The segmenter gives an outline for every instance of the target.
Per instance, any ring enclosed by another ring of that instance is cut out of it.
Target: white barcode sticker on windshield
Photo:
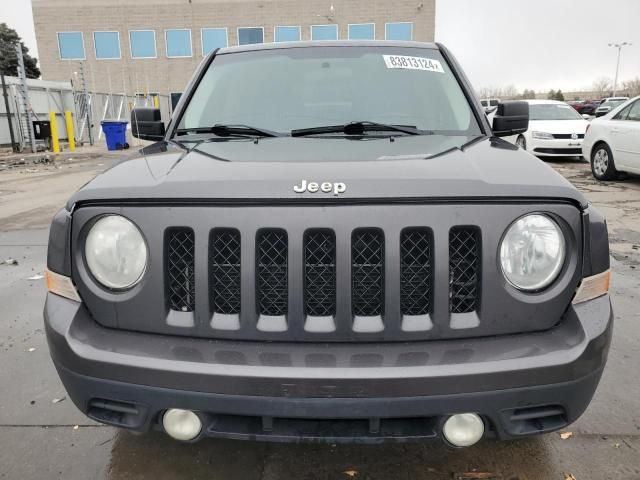
[[[440,62],[436,60],[420,57],[393,55],[383,55],[384,60],[387,68],[394,69],[405,69],[429,71],[433,72],[444,73],[444,70]]]

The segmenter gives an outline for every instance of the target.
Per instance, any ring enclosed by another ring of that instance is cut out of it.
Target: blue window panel
[[[348,26],[349,39],[354,40],[375,40],[375,24],[371,23],[367,23],[365,24],[352,24]]]
[[[387,23],[385,27],[385,38],[388,40],[411,41],[412,37],[413,24],[409,22],[400,22],[398,23]]]
[[[217,48],[223,48],[228,46],[228,37],[226,28],[203,28],[201,32],[202,38],[202,52],[205,56]]]
[[[61,32],[57,34],[60,58],[63,60],[85,60],[85,53],[82,32]]]
[[[191,57],[192,55],[191,31],[187,29],[172,29],[172,30],[165,30],[166,52],[167,57]]]
[[[238,45],[256,44],[263,43],[264,39],[264,33],[262,27],[249,27],[245,28],[238,28]]]
[[[148,30],[140,31],[129,31],[131,54],[131,58],[153,58],[157,57],[155,35],[155,31]]]
[[[274,34],[274,42],[300,41],[301,36],[300,27],[294,26],[276,26]]]
[[[338,25],[312,25],[311,28],[311,40],[338,40]]]
[[[121,59],[121,54],[119,36],[119,32],[93,32],[94,39],[95,53],[97,59]]]

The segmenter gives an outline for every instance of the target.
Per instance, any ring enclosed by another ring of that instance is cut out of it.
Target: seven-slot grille
[[[379,317],[385,314],[385,233],[379,228],[359,228],[352,232],[350,240],[350,312],[353,317]],[[417,316],[432,315],[434,306],[434,235],[429,228],[415,227],[402,230],[399,239],[399,303],[401,316]],[[336,235],[331,229],[309,229],[304,232],[301,253],[303,257],[303,313],[310,317],[332,317],[336,315],[338,293],[336,288],[337,256]],[[286,316],[289,310],[289,237],[284,229],[260,229],[255,236],[255,291],[256,311],[258,315],[281,317]],[[209,261],[209,301],[211,313],[236,315],[241,313],[242,270],[241,234],[238,230],[229,228],[216,228],[210,231],[208,251]],[[473,312],[479,309],[480,275],[480,231],[475,227],[453,227],[449,232],[449,313],[454,314]],[[187,228],[169,228],[165,237],[167,301],[170,309],[185,312],[193,312],[195,307],[194,231]]]

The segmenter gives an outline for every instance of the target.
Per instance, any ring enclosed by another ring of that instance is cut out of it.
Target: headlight
[[[551,284],[556,278],[563,267],[565,256],[565,241],[562,231],[556,222],[546,215],[536,214],[531,214],[522,217],[514,222],[508,229],[502,241],[500,248],[500,258],[502,270],[505,277],[513,286],[521,290],[532,291],[539,290]]]
[[[147,264],[147,247],[140,231],[130,220],[118,215],[110,215],[100,218],[91,228],[85,242],[85,256],[88,267],[95,278],[106,287],[113,289],[124,289],[132,287],[141,279]]]
[[[553,135],[549,133],[543,132],[532,131],[531,133],[533,138],[538,139],[550,140],[554,139]]]

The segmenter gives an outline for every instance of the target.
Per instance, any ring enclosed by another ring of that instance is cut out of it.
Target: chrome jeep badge
[[[309,182],[303,179],[300,185],[294,185],[293,190],[297,193],[302,193],[306,192],[313,193],[320,191],[324,193],[329,193],[333,192],[333,195],[336,196],[346,191],[346,184],[339,182],[332,183],[330,182],[324,182],[320,183],[314,182]]]

